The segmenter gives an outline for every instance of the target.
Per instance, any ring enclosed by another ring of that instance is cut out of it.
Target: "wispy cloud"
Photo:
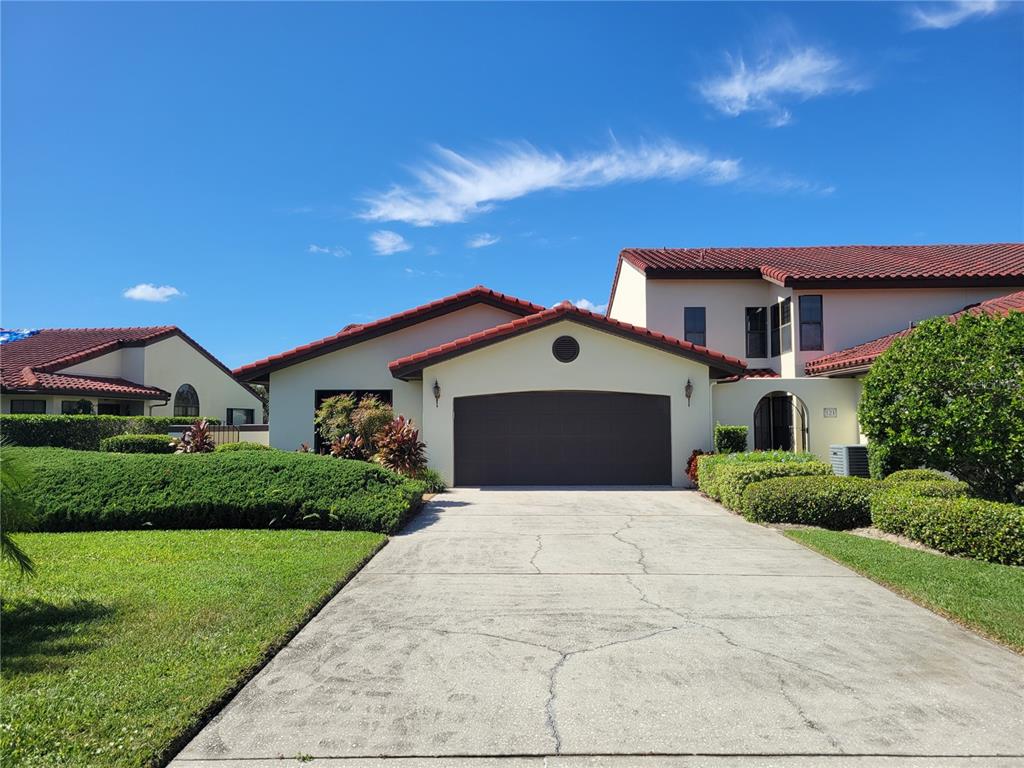
[[[412,246],[403,236],[395,232],[388,230],[379,230],[374,232],[369,236],[372,246],[377,253],[383,255],[389,255],[410,250]]]
[[[616,183],[663,179],[676,180],[698,178],[711,184],[734,181],[741,175],[739,159],[714,157],[703,151],[687,148],[673,141],[663,140],[629,147],[613,142],[607,149],[567,157],[555,152],[543,151],[527,143],[503,144],[489,154],[471,157],[440,146],[434,147],[434,159],[413,169],[413,185],[394,185],[389,190],[366,198],[367,207],[359,216],[370,221],[398,221],[422,227],[463,221],[473,215],[491,210],[496,203],[515,199],[543,190],[575,190],[607,186]]]
[[[481,233],[470,238],[466,243],[467,247],[475,249],[491,246],[499,242],[501,238],[498,236],[492,235],[488,233]]]
[[[315,254],[326,254],[341,258],[346,257],[350,255],[350,251],[344,247],[338,246],[323,246],[315,244],[310,244],[307,249],[308,253]]]
[[[783,104],[788,101],[802,101],[840,91],[854,92],[866,87],[864,82],[851,74],[848,67],[838,57],[819,48],[806,47],[764,57],[755,64],[749,66],[742,57],[729,59],[730,72],[711,78],[698,85],[704,99],[720,112],[730,116],[737,116],[750,111],[766,112],[770,124],[777,127],[785,125],[792,120],[791,112]]]
[[[972,18],[989,16],[1002,10],[1007,4],[996,0],[955,0],[951,2],[934,3],[922,6],[911,6],[909,10],[911,26],[916,29],[948,29],[956,26]]]
[[[576,307],[593,312],[602,314],[606,312],[607,308],[607,304],[596,304],[585,298],[581,298],[573,303]]]
[[[184,296],[184,293],[175,287],[168,285],[157,286],[149,283],[141,283],[124,290],[122,295],[126,298],[139,301],[156,302],[165,302],[174,297]]]
[[[405,274],[409,277],[423,277],[427,276],[434,277],[444,277],[443,273],[437,270],[424,271],[410,267],[405,267],[404,270]]]

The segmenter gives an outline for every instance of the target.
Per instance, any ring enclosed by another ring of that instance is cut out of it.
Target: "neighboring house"
[[[805,449],[827,457],[830,444],[860,441],[856,412],[861,387],[857,378],[805,375],[805,368],[816,359],[923,319],[1009,293],[1024,282],[1024,244],[1004,245],[756,249],[624,250],[620,257],[607,315],[594,314],[565,303],[549,309],[480,286],[372,323],[348,326],[338,334],[236,369],[238,378],[270,386],[272,446],[287,449],[316,444],[312,414],[325,397],[342,392],[378,395],[421,427],[430,463],[450,483],[461,485],[529,484],[685,484],[685,462],[694,449],[710,450],[714,422],[750,425],[750,447]]]
[[[235,379],[231,371],[176,326],[155,327],[46,329],[24,332],[3,332],[4,341],[0,346],[0,405],[3,413],[59,414],[80,412],[84,400],[92,412],[97,414],[172,416],[187,421],[201,415],[237,425],[263,422],[263,401],[250,386]]]

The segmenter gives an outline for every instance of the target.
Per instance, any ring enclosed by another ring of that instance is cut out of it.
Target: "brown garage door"
[[[563,392],[530,392],[456,398],[454,402],[455,484],[467,486],[494,485],[634,485],[671,484],[670,401],[668,397],[625,393],[567,391]]]

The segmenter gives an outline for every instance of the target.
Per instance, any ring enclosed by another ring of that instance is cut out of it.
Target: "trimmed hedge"
[[[911,481],[925,481],[952,482],[951,478],[945,474],[936,470],[928,469],[905,469],[890,473],[885,479],[885,483],[899,483]]]
[[[147,434],[125,434],[103,439],[100,443],[100,450],[106,452],[129,453],[164,454],[174,453],[176,447],[171,438],[165,435]]]
[[[871,516],[874,526],[886,532],[905,536],[942,552],[1011,565],[1024,565],[1024,506],[988,501],[976,498],[923,495],[914,483],[905,483],[881,491],[873,496],[871,503]],[[930,491],[936,491],[940,484],[932,484]]]
[[[258,443],[244,441],[240,442],[231,442],[219,444],[215,448],[215,452],[251,451],[265,451],[274,450],[269,446]]]
[[[716,453],[737,453],[746,451],[748,427],[741,425],[740,426],[716,424],[714,430],[714,445]]]
[[[818,460],[811,454],[803,454],[780,451],[766,451],[749,453],[718,454],[698,457],[699,488],[705,493],[729,508],[737,511],[741,510],[743,494],[747,486],[753,483],[776,477],[815,475],[832,475],[832,466]]]
[[[841,530],[866,526],[871,522],[870,503],[871,497],[878,487],[878,482],[858,477],[796,476],[767,479],[747,486],[742,496],[742,513],[748,520],[766,523],[787,523],[811,525],[837,530]]]
[[[216,453],[156,455],[83,452],[51,448],[3,448],[23,455],[33,477],[26,493],[39,509],[37,531],[71,531],[140,529],[303,527],[375,531],[389,533],[397,531],[419,505],[424,484],[402,477],[375,464],[283,451],[241,451]]]
[[[44,446],[97,451],[103,439],[123,434],[166,434],[172,426],[195,420],[175,417],[85,415],[2,414],[0,418],[0,434],[7,443],[25,447],[39,447]],[[219,424],[217,419],[206,419],[211,424]]]

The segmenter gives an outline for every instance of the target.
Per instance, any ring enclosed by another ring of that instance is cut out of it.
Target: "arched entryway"
[[[809,450],[808,427],[808,415],[806,407],[802,400],[789,392],[777,391],[769,393],[760,399],[754,411],[754,446],[756,450],[778,450],[801,451]]]

